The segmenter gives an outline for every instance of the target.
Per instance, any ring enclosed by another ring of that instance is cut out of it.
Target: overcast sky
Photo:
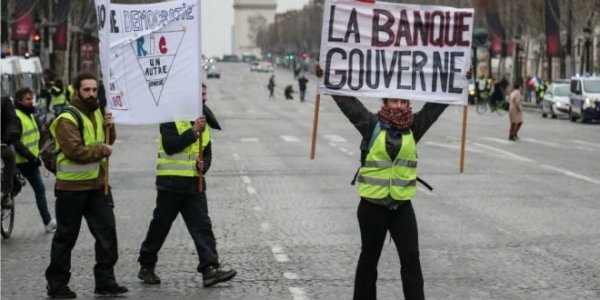
[[[201,0],[202,18],[202,43],[203,53],[207,56],[220,56],[231,53],[231,35],[234,19],[233,0]],[[292,9],[299,9],[309,2],[309,0],[277,0],[277,12],[283,12]]]

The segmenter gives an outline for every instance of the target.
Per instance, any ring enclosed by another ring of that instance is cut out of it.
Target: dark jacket
[[[361,152],[361,161],[366,157],[367,149],[374,129],[378,121],[377,114],[370,112],[357,98],[342,96],[332,96],[338,106],[344,114],[357,129],[363,138],[360,146]],[[414,121],[410,129],[412,130],[414,138],[417,143],[448,106],[447,104],[430,103],[426,103],[419,112],[414,113]],[[390,157],[395,158],[399,152],[402,142],[402,132],[390,128],[386,137],[386,149]],[[394,201],[389,198],[384,201],[370,201],[377,204],[389,206],[398,204],[398,201]]]
[[[10,145],[19,140],[21,136],[21,126],[17,116],[16,117],[15,109],[10,98],[6,97],[2,97],[1,102],[1,143],[5,144]]]
[[[19,168],[29,168],[40,167],[41,163],[38,157],[33,154],[19,139],[14,144],[15,151],[19,154],[27,159],[27,162],[22,163],[18,164]],[[27,109],[22,107],[17,102],[17,110],[19,110],[30,118],[33,113],[31,109]],[[34,118],[38,129],[38,132],[41,127],[37,118]],[[18,123],[21,124],[21,129],[22,127],[21,122]]]
[[[174,121],[160,124],[160,130],[163,148],[168,155],[172,155],[180,152],[191,144],[195,143],[198,138],[196,134],[192,128],[179,135]],[[156,176],[155,184],[157,189],[162,190],[181,193],[198,193],[198,177],[168,176]],[[208,144],[203,150],[203,155],[204,169],[202,173],[206,174],[210,168],[212,161],[212,143],[210,140]],[[204,106],[203,113],[206,119],[207,125],[214,129],[220,130],[221,128],[212,112],[208,107]],[[203,190],[206,191],[206,182],[203,175]]]

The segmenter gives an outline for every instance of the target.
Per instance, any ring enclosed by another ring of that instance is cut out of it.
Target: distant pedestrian
[[[68,104],[70,99],[68,93],[64,88],[62,80],[58,79],[54,83],[50,90],[51,99],[51,103],[53,111],[56,116],[64,110]]]
[[[267,86],[270,93],[269,96],[269,98],[274,98],[275,79],[275,75],[271,75],[271,77],[269,79],[268,86]]]
[[[56,162],[57,166],[55,190],[56,200],[55,208],[57,223],[57,229],[51,244],[50,263],[45,273],[48,284],[47,291],[49,298],[76,298],[76,294],[68,287],[71,276],[71,252],[77,240],[83,218],[85,218],[91,233],[95,239],[95,263],[94,270],[95,286],[94,293],[101,295],[118,295],[128,292],[127,288],[116,283],[114,267],[118,259],[117,234],[116,230],[113,199],[111,194],[106,195],[103,190],[105,184],[106,160],[112,153],[112,145],[117,137],[112,116],[108,111],[104,116],[100,111],[97,97],[98,81],[94,75],[89,73],[81,73],[74,80],[74,95],[66,112],[57,116],[50,126],[50,131],[56,142],[57,148]],[[110,132],[110,144],[105,144],[106,127]]]
[[[147,284],[160,284],[160,279],[155,272],[155,267],[158,260],[158,253],[166,239],[172,224],[176,217],[181,214],[195,245],[199,261],[197,271],[203,274],[203,286],[208,287],[218,283],[230,280],[236,275],[236,270],[227,269],[220,265],[211,220],[209,216],[206,192],[198,189],[199,173],[206,174],[210,167],[212,160],[212,145],[210,137],[211,129],[221,129],[213,113],[208,107],[204,106],[203,114],[194,121],[181,121],[164,123],[160,124],[160,140],[158,144],[158,157],[156,179],[157,198],[152,220],[151,220],[146,237],[141,246],[138,261],[141,267],[137,277]],[[197,160],[201,142],[204,160]],[[207,101],[206,86],[203,85],[203,101]],[[207,187],[203,178],[203,187]]]
[[[41,173],[39,169],[41,165],[40,154],[40,126],[37,119],[34,115],[34,107],[33,105],[34,93],[30,88],[26,87],[16,91],[15,96],[15,102],[16,114],[20,121],[22,130],[21,139],[14,143],[14,147],[16,154],[16,163],[20,172],[27,180],[33,189],[35,194],[36,204],[44,225],[47,232],[54,232],[57,226],[56,220],[52,218],[48,210],[44,184],[42,180]]]
[[[304,73],[303,73],[298,80],[300,96],[300,101],[304,103],[305,97],[307,86],[307,82],[309,81],[306,77]]]
[[[293,89],[292,85],[287,85],[284,91],[284,93],[286,100],[293,100],[293,98],[292,93],[294,92]]]
[[[519,140],[518,134],[523,122],[522,103],[521,84],[522,83],[518,82],[514,84],[514,88],[509,97],[509,115],[510,125],[509,136],[509,140],[514,141]]]

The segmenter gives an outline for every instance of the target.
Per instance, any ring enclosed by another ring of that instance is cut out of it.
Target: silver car
[[[549,116],[553,118],[557,118],[559,116],[564,117],[568,117],[570,108],[570,104],[569,95],[570,92],[568,83],[555,83],[550,86],[546,92],[541,105],[542,111],[542,117],[546,117]]]

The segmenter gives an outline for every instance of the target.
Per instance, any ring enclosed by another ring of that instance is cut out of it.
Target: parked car
[[[274,70],[273,66],[271,62],[261,62],[257,68],[257,71],[260,72],[265,72],[269,73],[274,71]]]
[[[584,124],[594,119],[596,120],[600,120],[600,77],[575,77],[571,79],[570,86],[570,103],[569,118],[572,122],[576,122],[580,117]]]
[[[548,115],[553,118],[557,118],[558,116],[567,117],[569,114],[570,104],[569,93],[570,95],[569,84],[567,81],[554,81],[549,87],[545,94],[541,104],[542,113],[542,117],[547,117]]]
[[[258,71],[258,68],[260,64],[261,63],[257,61],[253,61],[255,62],[252,62],[250,66],[250,70],[251,72],[254,71]]]
[[[220,69],[215,65],[210,65],[207,69],[206,73],[207,78],[216,78],[220,79]]]

